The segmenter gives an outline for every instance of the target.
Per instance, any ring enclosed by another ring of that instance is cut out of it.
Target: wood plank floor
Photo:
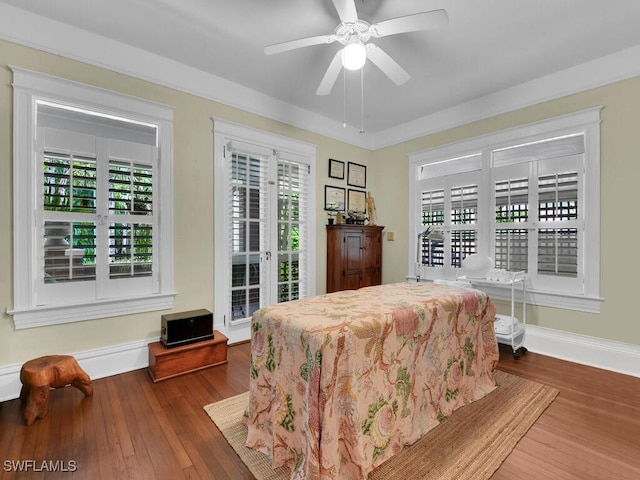
[[[27,427],[21,418],[19,400],[0,403],[0,479],[65,479],[250,479],[254,479],[201,408],[207,404],[248,390],[249,345],[245,343],[228,348],[228,364],[153,384],[145,369],[94,381],[94,396],[85,398],[78,390],[69,387],[51,392],[49,416]],[[640,479],[640,379],[558,360],[529,352],[516,362],[508,349],[502,347],[499,369],[557,387],[561,393],[524,437],[494,476],[494,480],[529,478],[539,480]],[[32,460],[27,473],[14,471],[20,460]]]

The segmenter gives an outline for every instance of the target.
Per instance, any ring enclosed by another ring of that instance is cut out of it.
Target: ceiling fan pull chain
[[[346,69],[343,69],[343,121],[343,128],[347,128],[346,115]]]
[[[361,128],[360,133],[363,134],[364,132],[364,65],[361,71]]]

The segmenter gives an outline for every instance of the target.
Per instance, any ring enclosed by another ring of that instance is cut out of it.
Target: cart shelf
[[[486,278],[472,278],[465,276],[458,277],[457,280],[461,280],[469,282],[475,287],[480,289],[484,286],[509,286],[511,290],[511,313],[510,332],[506,333],[495,333],[498,343],[509,345],[512,349],[514,358],[518,359],[522,353],[526,353],[527,349],[524,346],[526,335],[526,276],[525,272],[509,272],[510,276],[509,280],[502,281],[490,280]],[[520,290],[521,285],[522,321],[518,320],[515,316],[515,312],[516,290]]]

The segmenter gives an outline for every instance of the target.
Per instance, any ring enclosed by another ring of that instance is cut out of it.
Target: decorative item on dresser
[[[349,290],[381,284],[382,272],[382,232],[385,226],[355,225],[343,225],[327,225],[327,293],[343,290]]]

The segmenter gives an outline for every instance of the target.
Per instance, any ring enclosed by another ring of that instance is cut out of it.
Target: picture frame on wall
[[[366,188],[366,167],[367,166],[351,162],[348,162],[348,166],[347,185],[362,188]]]
[[[339,179],[343,180],[345,177],[345,162],[339,160],[333,159],[329,159],[329,163],[328,176],[331,178]]]
[[[345,188],[325,185],[325,204],[324,209],[328,211],[345,211]]]
[[[358,213],[366,213],[366,192],[364,191],[349,189],[348,192],[348,211],[354,211]]]

